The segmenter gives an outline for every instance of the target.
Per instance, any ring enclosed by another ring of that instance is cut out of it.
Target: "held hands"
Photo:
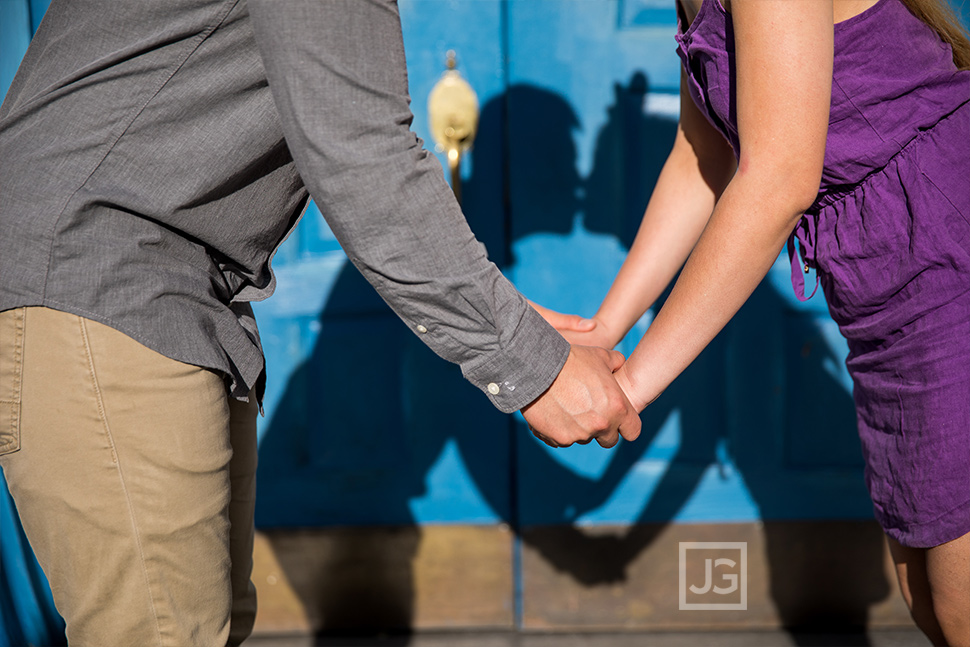
[[[594,438],[602,447],[609,448],[616,444],[621,436],[630,442],[640,434],[641,422],[637,413],[612,374],[624,364],[624,357],[617,351],[574,345],[559,375],[546,392],[521,410],[530,429],[540,440],[553,447],[564,447],[576,443],[585,444]]]

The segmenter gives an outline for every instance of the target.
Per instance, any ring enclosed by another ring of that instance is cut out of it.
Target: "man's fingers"
[[[615,350],[607,350],[608,356],[607,363],[610,368],[611,372],[616,372],[625,362],[625,358],[623,354]]]
[[[621,385],[620,385],[627,408],[625,413],[620,421],[619,428],[619,432],[625,440],[630,441],[634,440],[640,435],[642,423],[636,408],[630,401]]]
[[[535,429],[531,424],[527,423],[527,427],[535,437],[544,443],[551,447],[555,448],[559,448],[565,446],[543,434]]]
[[[559,444],[553,441],[542,434],[537,432],[533,430],[533,435],[542,442],[553,448],[558,448]]]
[[[619,433],[626,441],[633,441],[640,435],[641,429],[641,420],[632,407],[631,407],[628,413],[621,422],[619,428]]]
[[[594,438],[601,447],[608,448],[615,446],[621,436],[630,441],[640,434],[640,420],[636,410],[617,381],[618,371],[624,364],[625,358],[621,352],[586,346],[573,346],[564,367],[548,391],[522,410],[532,432],[538,439],[552,447],[567,447],[575,443],[586,444]]]
[[[596,440],[599,445],[604,448],[611,448],[616,445],[619,439],[619,435],[616,430],[611,429],[601,435],[596,436]]]

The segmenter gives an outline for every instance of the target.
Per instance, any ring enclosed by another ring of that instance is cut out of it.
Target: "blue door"
[[[652,558],[677,567],[669,536],[691,538],[691,534],[768,543],[764,571],[785,561],[783,543],[760,525],[775,520],[871,520],[870,504],[864,488],[843,344],[819,294],[805,305],[795,299],[782,258],[739,317],[645,414],[642,439],[607,452],[593,445],[552,451],[529,435],[521,418],[500,415],[448,365],[435,357],[401,325],[348,264],[319,216],[307,217],[276,258],[280,292],[257,309],[270,365],[267,415],[262,426],[258,523],[266,529],[339,526],[421,528],[401,559],[413,582],[421,578],[416,546],[444,527],[503,528],[512,553],[495,568],[511,570],[511,586],[501,601],[509,615],[488,621],[528,628],[677,626],[662,612],[600,603],[619,587],[646,588],[642,562]],[[679,61],[674,52],[675,10],[669,0],[412,0],[401,3],[416,131],[429,142],[426,99],[453,49],[460,70],[480,96],[479,136],[462,165],[463,209],[494,259],[528,297],[558,310],[594,313],[624,257],[674,136],[678,111]],[[439,626],[442,622],[405,603],[406,624]],[[560,615],[551,590],[584,602]],[[648,313],[619,349],[630,352],[652,316]],[[866,527],[864,542],[881,556],[881,538]],[[779,622],[772,600],[764,599],[763,623]],[[590,566],[588,552],[612,552],[601,567]],[[877,562],[868,575],[884,578]]]
[[[794,298],[785,259],[779,261],[739,315],[670,389],[644,412],[642,438],[607,452],[593,445],[552,451],[531,437],[520,417],[502,415],[403,326],[351,266],[314,206],[275,256],[278,294],[255,307],[267,356],[268,384],[261,433],[257,521],[280,568],[256,583],[268,615],[295,591],[305,626],[317,629],[358,628],[370,620],[392,627],[492,626],[533,629],[676,627],[677,542],[702,539],[752,542],[752,575],[769,581],[740,622],[774,624],[799,619],[792,591],[809,581],[814,565],[795,560],[799,541],[819,526],[854,535],[859,554],[877,554],[876,561],[856,560],[844,569],[854,578],[877,581],[871,591],[838,602],[862,613],[888,596],[880,558],[882,536],[872,531],[842,342],[819,294],[804,304]],[[674,0],[401,0],[415,131],[429,143],[427,96],[443,71],[447,50],[455,50],[458,68],[477,92],[482,112],[474,148],[462,160],[463,210],[492,257],[530,299],[559,310],[593,314],[625,255],[674,135],[678,110],[679,62],[674,52]],[[24,543],[10,505],[0,496],[0,644],[45,643],[59,631],[42,579]],[[4,91],[45,6],[45,0],[3,0],[0,4],[0,91]],[[425,581],[463,602],[443,616],[428,609],[449,603],[424,591]],[[652,318],[649,312],[619,347],[628,354]],[[355,594],[372,614],[341,624],[334,616],[354,616]],[[289,580],[289,594],[273,597],[280,577]],[[354,578],[372,581],[372,589],[356,592]],[[336,561],[360,567],[335,576]],[[374,612],[375,589],[387,611]]]

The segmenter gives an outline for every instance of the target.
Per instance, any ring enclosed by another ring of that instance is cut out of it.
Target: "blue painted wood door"
[[[320,215],[313,208],[275,257],[279,293],[257,306],[269,371],[265,418],[261,419],[258,523],[263,527],[392,524],[509,524],[517,528],[547,524],[611,525],[644,522],[706,522],[869,517],[844,359],[845,349],[819,295],[803,305],[793,297],[785,263],[780,261],[732,324],[643,417],[643,438],[608,452],[591,445],[553,452],[530,436],[519,418],[501,415],[449,365],[435,357],[393,315],[350,266]],[[459,68],[479,94],[482,112],[477,142],[463,164],[464,208],[471,226],[494,258],[531,299],[561,310],[592,314],[620,265],[673,136],[677,111],[678,62],[673,47],[675,16],[671,0],[401,0],[416,132],[428,140],[426,97],[444,68],[445,51],[455,49]],[[14,561],[22,580],[12,580],[14,539],[20,531],[12,514],[0,514],[4,571],[0,576],[0,643],[27,630],[44,633],[48,595],[32,591],[38,580],[27,550]],[[0,1],[0,91],[5,89],[46,4],[45,0]],[[619,348],[628,353],[651,319],[649,312]],[[34,611],[10,610],[10,599],[29,600]],[[15,634],[10,620],[20,614]]]
[[[521,419],[499,415],[450,367],[433,356],[395,318],[349,266],[319,215],[310,214],[276,257],[280,293],[257,308],[271,373],[266,416],[261,428],[260,524],[273,525],[441,523],[624,524],[651,521],[750,521],[773,518],[869,518],[842,343],[819,294],[805,305],[795,300],[782,259],[740,315],[679,380],[643,414],[644,437],[609,453],[593,446],[551,451],[528,434]],[[479,137],[463,165],[464,209],[474,231],[487,244],[491,256],[530,298],[560,310],[593,313],[624,257],[674,135],[678,108],[679,61],[674,52],[675,11],[669,0],[411,0],[401,3],[416,131],[428,140],[426,98],[444,67],[445,51],[456,50],[459,69],[478,92],[482,108]],[[649,312],[619,348],[628,353],[649,323]]]

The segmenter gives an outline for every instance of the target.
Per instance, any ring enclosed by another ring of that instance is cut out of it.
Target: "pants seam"
[[[11,411],[9,432],[13,438],[12,445],[15,447],[20,446],[18,442],[21,410],[23,372],[24,368],[23,361],[23,343],[25,332],[25,309],[20,308],[9,315],[14,319],[15,329],[13,344],[13,362],[15,369],[12,376],[12,391],[10,395],[10,399],[0,398],[0,402],[9,406]]]
[[[86,325],[84,318],[78,317],[81,334],[92,384],[97,403],[99,415],[109,444],[127,506],[138,553],[142,568],[154,621],[155,631],[159,646],[162,644],[161,634],[156,606],[144,553],[143,547],[130,494],[126,485],[123,471],[107,417],[102,395],[96,372]]]
[[[16,331],[14,347],[15,366],[17,367],[14,378],[14,392],[13,397],[15,401],[15,414],[12,418],[12,428],[11,430],[15,437],[19,435],[21,409],[24,362],[24,344],[26,325],[26,310],[22,308],[16,317]]]

